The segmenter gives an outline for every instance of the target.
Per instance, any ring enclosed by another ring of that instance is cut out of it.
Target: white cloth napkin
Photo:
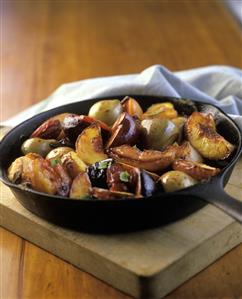
[[[166,67],[159,65],[155,65],[146,69],[139,74],[117,76],[89,79],[61,85],[56,91],[45,100],[31,107],[8,120],[1,125],[14,126],[36,114],[64,104],[101,96],[107,97],[118,95],[129,95],[133,94],[163,96],[170,96],[188,98],[214,104],[223,109],[226,113],[230,114],[242,130],[242,70],[226,66],[211,66],[172,73]]]

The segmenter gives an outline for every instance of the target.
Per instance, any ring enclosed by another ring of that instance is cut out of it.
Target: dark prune
[[[101,161],[89,166],[87,170],[88,175],[91,182],[92,186],[103,188],[107,188],[107,174],[106,176],[107,169],[112,163],[112,159],[108,159]]]

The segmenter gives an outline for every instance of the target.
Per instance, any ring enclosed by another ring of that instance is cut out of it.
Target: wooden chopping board
[[[186,218],[162,227],[138,232],[110,235],[96,235],[76,232],[56,226],[43,220],[29,212],[16,201],[10,190],[1,183],[0,188],[0,224],[4,227],[57,256],[90,273],[113,286],[137,298],[160,298],[166,295],[185,281],[206,267],[242,241],[242,226],[217,208],[209,204]],[[239,160],[225,190],[233,196],[242,200],[242,183],[241,179],[242,169],[242,159]]]

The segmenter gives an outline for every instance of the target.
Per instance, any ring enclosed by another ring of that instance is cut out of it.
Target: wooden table
[[[192,1],[77,1],[13,1],[1,0],[1,62],[2,66],[1,77],[1,121],[46,97],[62,83],[92,77],[139,72],[152,64],[163,64],[173,71],[213,64],[224,64],[242,68],[242,39],[239,25],[219,1],[208,0]],[[0,298],[80,298],[87,299],[130,298],[109,286],[2,228],[1,227],[0,252]],[[169,295],[168,299],[183,298],[238,298],[242,296],[242,244]]]

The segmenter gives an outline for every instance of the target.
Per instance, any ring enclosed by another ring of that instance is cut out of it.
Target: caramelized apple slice
[[[143,111],[141,107],[137,101],[135,99],[128,96],[126,96],[121,102],[123,109],[123,111],[127,112],[129,115],[134,116],[140,118],[142,117]]]
[[[152,150],[140,151],[139,149],[126,145],[110,149],[109,152],[110,156],[116,160],[133,166],[147,170],[152,172],[152,171],[156,172],[164,169],[171,165],[175,159],[177,146],[173,145],[168,147],[165,151],[156,151]]]
[[[94,187],[91,190],[91,195],[95,198],[101,200],[109,200],[113,199],[128,198],[134,198],[135,196],[134,194],[126,192],[114,191],[112,191],[105,189]]]
[[[188,142],[185,142],[177,148],[177,153],[176,157],[182,159],[197,162],[203,162],[203,158],[202,157],[196,149]]]
[[[189,117],[185,126],[185,129],[188,139],[192,145],[202,156],[211,160],[222,160],[227,158],[231,154],[234,149],[234,145],[227,141],[226,139],[216,132],[216,128],[214,120],[211,114],[205,114],[198,112],[193,112],[191,116]]]
[[[91,184],[88,176],[87,173],[83,172],[81,173],[79,173],[75,178],[72,183],[70,191],[70,198],[79,199],[83,199],[89,197],[91,189]]]
[[[69,195],[71,183],[72,183],[72,180],[68,173],[66,171],[62,164],[61,164],[57,162],[57,164],[53,165],[52,166],[55,171],[59,176],[61,180],[61,183],[59,187],[58,186],[57,194],[62,196],[66,196],[67,197]],[[51,160],[50,164],[54,164],[53,162],[56,160]]]
[[[34,153],[29,153],[28,155],[22,156],[18,158],[13,162],[12,163],[8,169],[7,174],[9,180],[14,183],[31,183],[32,176],[33,172],[33,167],[32,162],[34,159],[43,158],[39,155]]]
[[[32,164],[31,185],[33,189],[42,192],[54,195],[58,193],[58,190],[62,189],[61,188],[61,179],[51,166],[49,161],[46,160],[41,157],[42,158],[33,159]]]
[[[22,178],[23,168],[23,159],[26,157],[20,157],[16,159],[12,162],[12,163],[8,169],[7,174],[9,180],[14,183],[20,183]]]
[[[79,157],[87,164],[92,164],[99,161],[107,159],[108,157],[104,152],[103,143],[101,135],[101,129],[99,125],[100,124],[95,123],[83,130],[83,131],[79,136],[76,142],[76,151]]]
[[[206,180],[213,176],[216,176],[220,171],[220,169],[218,168],[212,167],[202,163],[193,162],[193,161],[180,160],[176,160],[172,165],[173,169],[176,170],[181,171],[189,175],[195,179],[200,180]]]
[[[64,154],[61,158],[61,162],[69,175],[73,180],[80,172],[84,172],[85,171],[87,166],[79,157],[76,152],[72,151],[71,151],[66,154]]]
[[[66,136],[74,143],[75,143],[78,137],[84,129],[91,125],[94,122],[99,124],[101,128],[102,133],[105,137],[110,135],[111,133],[111,128],[110,128],[103,122],[95,119],[89,116],[72,114],[68,114],[65,118],[63,122],[63,129],[65,133]]]
[[[73,151],[73,149],[69,147],[60,147],[56,148],[52,150],[47,154],[46,159],[50,161],[50,162],[52,161],[56,161],[60,162],[62,157],[66,154],[72,151]]]
[[[168,102],[163,102],[165,103],[159,103],[151,105],[147,110],[142,116],[142,119],[148,119],[159,118],[163,118],[172,119],[177,117],[178,115],[177,111],[174,109],[174,105],[172,103]]]

